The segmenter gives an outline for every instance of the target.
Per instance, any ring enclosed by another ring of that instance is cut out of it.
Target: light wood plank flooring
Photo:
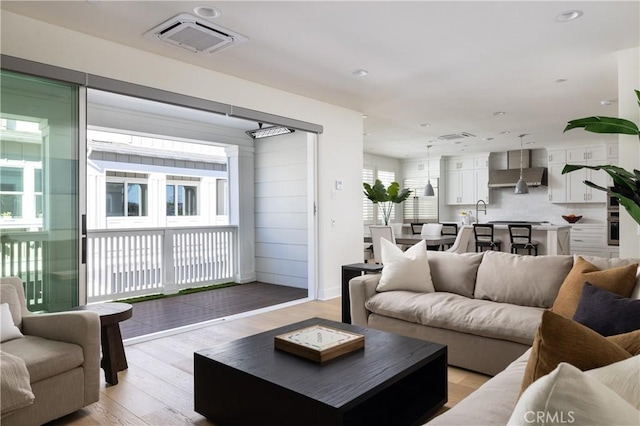
[[[155,426],[172,425],[214,425],[193,410],[193,353],[216,344],[254,334],[315,316],[337,321],[341,318],[340,298],[327,301],[313,301],[257,315],[214,324],[206,327],[166,337],[127,346],[126,351],[129,369],[119,373],[119,385],[107,386],[101,376],[101,393],[99,402],[68,416],[53,422],[48,425],[151,425]],[[490,377],[468,371],[449,367],[449,400],[443,411],[453,406],[484,383]]]

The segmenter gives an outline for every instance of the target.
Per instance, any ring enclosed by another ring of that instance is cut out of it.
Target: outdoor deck
[[[304,298],[308,290],[258,282],[245,284],[188,294],[140,302],[133,304],[133,317],[120,324],[123,339],[131,338],[224,317]]]

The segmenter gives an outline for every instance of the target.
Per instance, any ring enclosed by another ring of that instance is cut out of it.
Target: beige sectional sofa
[[[40,425],[75,411],[98,400],[100,388],[100,320],[96,313],[85,311],[37,314],[27,311],[21,279],[17,278],[1,278],[0,283],[0,302],[8,304],[14,324],[23,336],[4,341],[0,344],[0,362],[3,372],[10,372],[3,377],[2,421],[2,426],[21,425]],[[10,387],[16,387],[15,391],[5,394]]]
[[[495,252],[457,254],[453,253],[429,252],[429,266],[435,292],[422,293],[397,290],[385,292],[375,291],[381,274],[361,276],[351,280],[350,287],[352,321],[357,324],[448,345],[449,364],[496,376],[450,410],[430,421],[428,425],[503,425],[508,423],[520,396],[522,382],[534,338],[544,310],[552,306],[561,285],[574,264],[574,256],[524,256]],[[638,259],[611,259],[583,256],[584,259],[602,270],[640,262]],[[637,275],[631,299],[640,299],[640,279]],[[632,362],[640,365],[640,358],[636,356]]]
[[[380,274],[370,274],[350,280],[351,314],[353,323],[447,345],[449,364],[495,376],[530,347],[543,310],[551,306],[564,279],[573,265],[573,256],[521,256],[500,252],[468,253],[461,254],[433,251],[428,256],[432,280],[436,291],[432,293],[419,293],[407,291],[376,292]]]

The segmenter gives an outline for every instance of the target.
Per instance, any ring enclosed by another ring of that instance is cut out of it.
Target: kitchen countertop
[[[549,224],[532,225],[532,231],[545,231],[554,230],[567,229],[571,228],[571,224],[562,224],[558,225],[547,223]],[[494,229],[504,229],[504,230],[508,229],[508,224],[494,224]]]

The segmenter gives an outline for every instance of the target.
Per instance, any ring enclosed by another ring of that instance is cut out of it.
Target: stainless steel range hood
[[[516,151],[510,151],[507,153],[508,161],[508,168],[503,170],[492,170],[489,174],[489,181],[488,186],[491,188],[499,188],[514,187],[519,179],[520,175],[520,150]],[[547,177],[546,168],[542,167],[530,167],[531,161],[531,150],[523,150],[523,178],[529,187],[547,186]]]

